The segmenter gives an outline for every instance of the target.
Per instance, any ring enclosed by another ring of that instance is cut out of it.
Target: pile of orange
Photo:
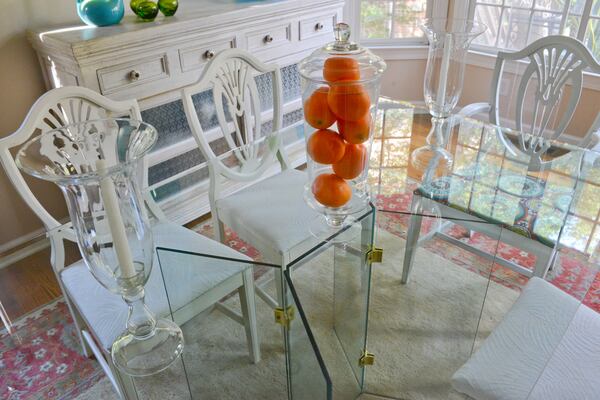
[[[352,191],[347,181],[357,178],[363,171],[367,162],[367,148],[363,143],[369,139],[371,121],[370,110],[370,98],[364,87],[359,83],[360,75],[359,65],[355,59],[344,57],[331,57],[324,62],[323,77],[330,84],[319,88],[304,102],[304,116],[308,124],[318,130],[308,138],[307,149],[308,154],[316,163],[332,165],[333,173],[324,173],[316,177],[312,185],[312,191],[317,201],[323,205],[336,208],[344,205],[351,199]],[[337,122],[337,132],[331,129],[332,125]]]

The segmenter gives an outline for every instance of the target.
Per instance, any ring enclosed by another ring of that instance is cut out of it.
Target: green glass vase
[[[158,2],[158,6],[161,12],[166,16],[172,16],[176,13],[178,6],[178,0],[159,0]]]
[[[130,6],[133,12],[141,19],[145,21],[151,21],[155,19],[158,13],[159,9],[157,3],[147,0],[130,0]]]

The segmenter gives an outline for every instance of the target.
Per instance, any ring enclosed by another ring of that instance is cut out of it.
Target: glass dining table
[[[452,117],[446,149],[452,157],[452,163],[437,165],[434,158],[425,168],[415,168],[410,154],[424,144],[432,123],[426,110],[412,104],[383,98],[380,103],[371,154],[369,174],[371,205],[356,215],[356,221],[328,240],[320,241],[310,235],[290,253],[291,262],[283,273],[287,304],[275,310],[257,298],[256,308],[262,360],[255,364],[250,361],[243,327],[234,321],[236,317],[212,308],[182,324],[186,344],[182,358],[162,374],[132,379],[130,397],[144,399],[182,398],[207,399],[467,399],[452,387],[452,375],[470,358],[510,309],[531,276],[542,277],[580,301],[600,312],[600,281],[594,261],[600,237],[599,224],[600,161],[595,152],[553,140],[543,155],[521,151],[518,133],[473,119]],[[226,230],[227,244],[240,252],[240,259],[224,258],[215,254],[186,252],[176,248],[157,248],[159,264],[154,267],[164,275],[183,263],[201,263],[216,269],[232,266],[253,266],[256,285],[275,296],[273,275],[281,270],[233,232]],[[290,126],[277,135],[281,143],[303,148],[302,126]],[[207,219],[189,228],[210,236],[213,228]],[[219,302],[233,310],[240,307],[237,296],[228,296]],[[178,282],[164,278],[166,295],[178,291]],[[223,163],[236,162],[234,151],[222,154]],[[208,178],[208,170],[195,174],[199,180]]]

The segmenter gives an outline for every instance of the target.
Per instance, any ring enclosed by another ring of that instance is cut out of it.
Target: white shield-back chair
[[[65,267],[64,240],[75,241],[75,234],[68,223],[63,225],[53,217],[33,194],[16,165],[11,152],[33,136],[48,130],[80,121],[116,116],[128,116],[141,121],[140,111],[136,101],[113,101],[88,89],[79,87],[64,87],[49,91],[36,101],[20,128],[12,134],[0,140],[0,160],[9,178],[23,199],[41,220],[48,232],[52,251],[51,263],[74,320],[83,349],[84,355],[89,356],[88,349],[92,351],[119,395],[125,399],[137,398],[131,378],[119,372],[112,363],[110,353],[113,341],[125,329],[128,310],[126,305],[120,297],[109,292],[94,279],[82,260]],[[190,264],[190,256],[180,265],[161,266],[169,269],[166,285],[169,289],[177,284],[178,294],[170,297],[174,320],[180,324],[216,304],[219,300],[237,289],[241,299],[243,317],[231,310],[224,310],[227,315],[244,322],[251,361],[258,362],[260,357],[257,335],[252,271],[250,267],[229,267],[224,269],[198,261]],[[153,233],[155,246],[209,254],[240,259],[245,256],[213,240],[173,223],[169,222],[148,194],[145,201],[153,217]],[[155,312],[161,315],[168,315],[170,311],[157,259],[155,254],[153,270],[146,286],[147,305]],[[147,185],[147,166],[143,160],[143,184]],[[219,304],[217,310],[225,306]]]
[[[548,141],[565,139],[565,131],[574,114],[582,92],[583,72],[588,71],[600,74],[600,65],[594,58],[589,50],[579,40],[566,36],[550,36],[537,40],[518,52],[498,52],[491,87],[491,103],[475,103],[464,107],[451,122],[455,124],[463,118],[487,112],[491,124],[502,126],[500,101],[501,85],[505,65],[507,61],[525,60],[529,61],[518,83],[515,105],[515,125],[519,135],[514,144],[503,135],[498,135],[512,154],[525,154],[529,159],[529,171],[539,171],[544,163],[542,156],[550,147]],[[533,273],[522,267],[506,260],[497,259],[501,264],[525,275],[543,277],[554,262],[558,243],[553,247],[504,229],[503,241],[510,245],[534,254],[536,259]],[[403,267],[402,282],[407,283],[417,245],[428,237],[419,240],[421,217],[414,214],[411,218],[407,239],[407,250]],[[584,147],[595,147],[598,143],[598,135],[600,128],[600,112],[598,112],[591,126],[585,135],[574,144]],[[456,217],[454,223],[462,225],[470,231],[483,227],[490,229],[493,224],[468,224],[468,220],[462,212],[442,205],[442,211],[447,210],[446,217]],[[436,232],[441,238],[452,240],[442,232]],[[497,235],[499,232],[482,232]]]
[[[182,96],[188,123],[202,153],[208,162],[210,171],[209,197],[216,239],[224,241],[224,224],[234,230],[242,239],[258,249],[264,258],[269,262],[282,265],[281,273],[294,258],[294,247],[310,238],[309,223],[317,214],[304,203],[303,192],[308,177],[305,173],[289,167],[286,155],[280,143],[272,144],[282,126],[282,100],[280,71],[277,65],[266,65],[245,51],[234,49],[220,52],[207,66],[198,82],[183,89]],[[235,166],[228,165],[213,151],[200,123],[193,96],[205,90],[212,90],[216,114],[223,136],[230,150],[234,152],[237,162]],[[258,89],[254,78],[260,74],[269,74],[271,79],[273,106],[272,110],[262,110]],[[255,184],[232,194],[224,195],[224,189],[229,184],[238,182]],[[282,275],[276,271],[275,276],[279,305],[283,299]],[[256,293],[272,307],[279,306],[258,286]],[[282,172],[265,179],[267,171],[278,163]],[[270,155],[258,150],[259,146],[263,150],[268,147],[260,144],[262,140],[271,140]],[[262,131],[263,122],[272,121],[272,127],[265,135]]]
[[[600,74],[600,66],[586,46],[578,40],[567,36],[556,35],[542,38],[534,42],[518,52],[498,52],[491,85],[491,98],[489,103],[476,103],[465,106],[458,114],[465,116],[470,116],[482,113],[488,113],[490,123],[502,126],[502,110],[500,106],[503,81],[506,63],[523,60],[529,61],[518,81],[516,97],[514,104],[514,123],[516,130],[531,137],[542,137],[546,139],[567,139],[564,134],[575,113],[582,91],[584,71]],[[590,147],[598,143],[597,135],[600,128],[600,110],[589,130],[575,144],[584,147]],[[520,145],[525,151],[530,147],[521,139]],[[530,94],[533,87],[533,98]]]

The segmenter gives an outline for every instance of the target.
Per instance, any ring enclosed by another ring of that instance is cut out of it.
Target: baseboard
[[[20,236],[7,242],[0,245],[0,256],[13,251],[17,248],[25,245],[30,242],[32,242],[36,239],[40,239],[44,237],[45,233],[45,228],[40,228],[28,233]]]

